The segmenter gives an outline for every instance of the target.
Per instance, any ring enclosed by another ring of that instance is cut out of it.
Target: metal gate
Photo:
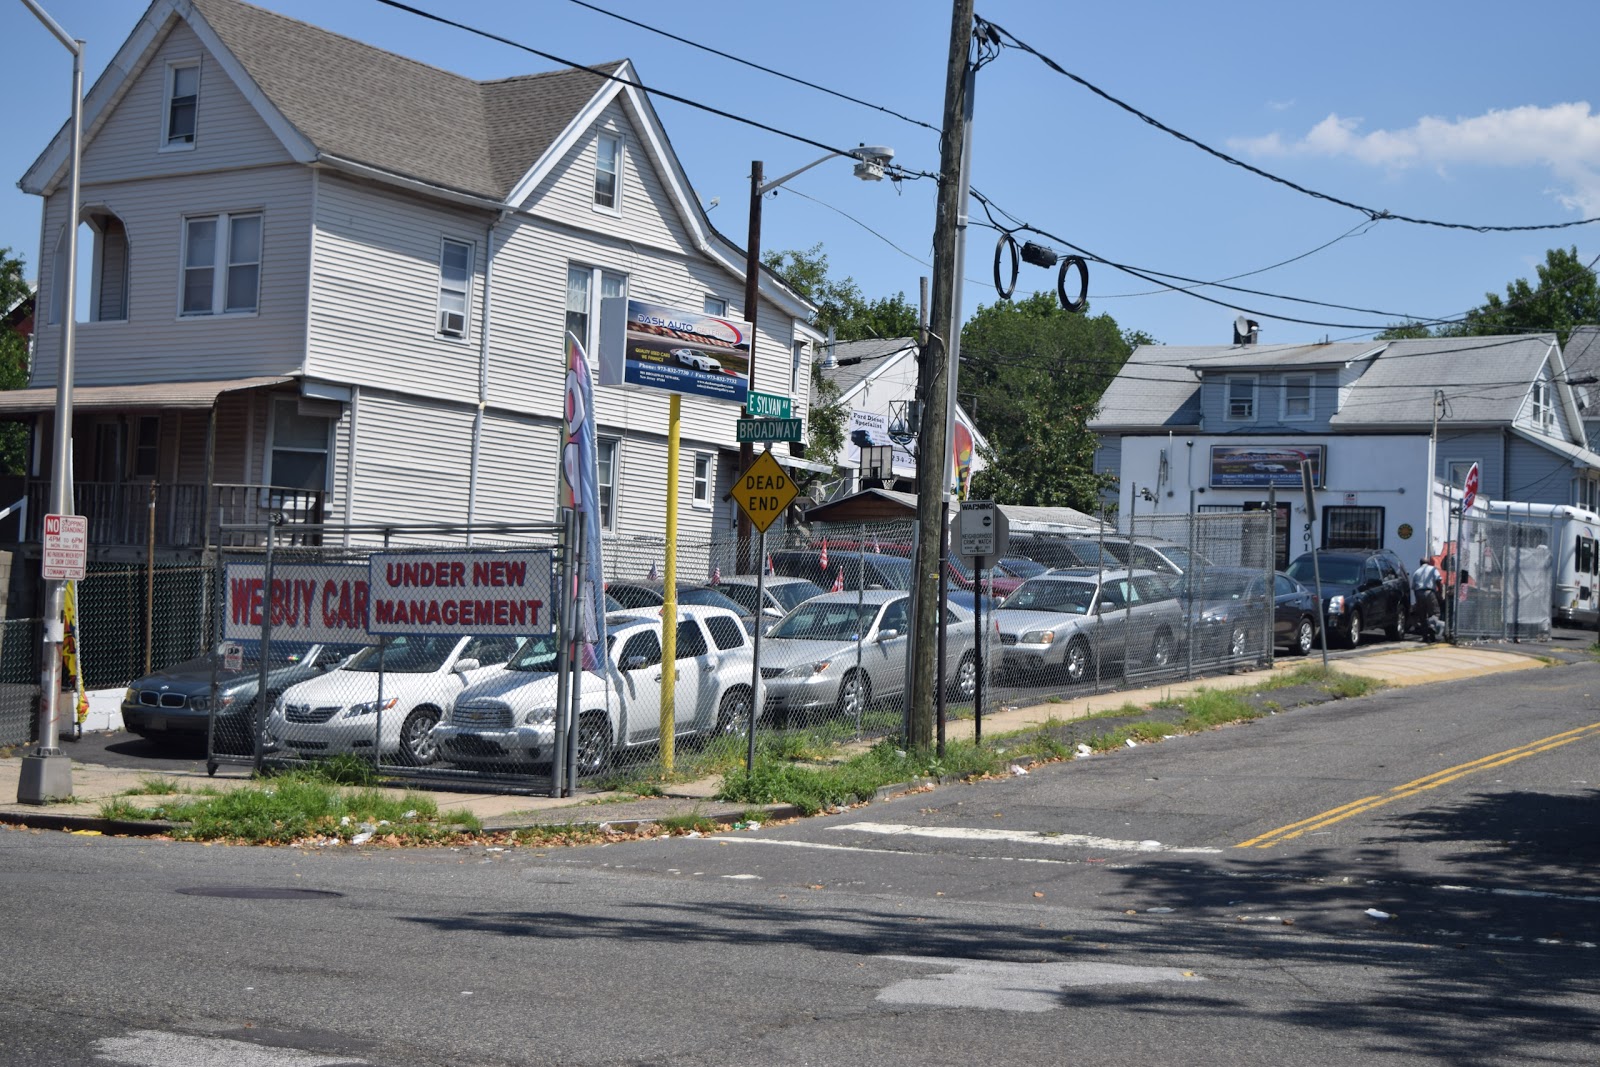
[[[1460,530],[1452,540],[1444,564],[1446,611],[1453,633],[1459,638],[1482,640],[1538,639],[1549,635],[1552,618],[1552,601],[1555,582],[1554,551],[1547,526],[1498,518],[1484,518],[1470,515],[1460,521]]]

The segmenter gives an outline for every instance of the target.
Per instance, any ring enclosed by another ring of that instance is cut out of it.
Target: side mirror
[[[642,655],[637,655],[626,658],[622,668],[629,671],[641,669],[649,666],[649,657]]]
[[[876,642],[883,643],[896,639],[900,636],[900,631],[895,629],[886,629],[878,631]]]
[[[459,659],[454,663],[452,670],[456,673],[465,673],[469,671],[478,669],[481,665],[478,659],[468,657]]]

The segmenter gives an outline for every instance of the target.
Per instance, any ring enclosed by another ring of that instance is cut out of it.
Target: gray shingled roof
[[[1563,350],[1563,360],[1568,381],[1592,377],[1600,378],[1600,325],[1574,328]],[[1600,382],[1572,386],[1582,419],[1591,427],[1600,416]],[[1600,430],[1591,429],[1588,436],[1592,444]]]
[[[1337,366],[1363,358],[1384,347],[1382,342],[1342,342],[1305,345],[1248,345],[1212,346],[1170,350],[1195,352],[1191,365],[1206,372],[1266,369],[1280,369],[1289,367]]]
[[[1330,424],[1333,428],[1368,428],[1376,426],[1429,426],[1432,422],[1435,389],[1446,390],[1446,409],[1440,418],[1441,424],[1510,423],[1519,411],[1534,378],[1549,355],[1554,338],[1547,335],[1400,340],[1392,342],[1352,386]]]
[[[914,338],[890,338],[840,342],[834,345],[834,360],[860,359],[860,362],[833,366],[821,365],[822,376],[837,386],[841,394],[847,394],[873,373],[882,368],[888,360],[916,345]]]
[[[1142,345],[1135,349],[1102,396],[1097,414],[1087,425],[1093,431],[1113,431],[1126,428],[1155,429],[1198,425],[1200,417],[1200,379],[1189,367],[1198,354],[1216,352],[1215,348]]]
[[[194,0],[194,6],[282,115],[322,153],[440,186],[503,201],[517,182],[605,83],[599,76],[578,68],[481,83],[236,0]],[[615,74],[622,62],[600,64],[596,68]]]

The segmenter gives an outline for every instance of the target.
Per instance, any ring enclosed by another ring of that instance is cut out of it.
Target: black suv
[[[1315,563],[1321,574],[1321,595],[1329,634],[1336,640],[1350,647],[1358,645],[1367,632],[1381,628],[1390,639],[1399,639],[1405,631],[1410,608],[1409,574],[1397,556],[1387,549],[1318,549]],[[1318,588],[1312,553],[1305,553],[1292,562],[1287,571],[1288,575],[1309,588]]]

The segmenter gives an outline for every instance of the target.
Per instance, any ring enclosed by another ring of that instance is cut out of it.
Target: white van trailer
[[[1554,619],[1570,624],[1593,627],[1600,623],[1600,514],[1575,506],[1489,501],[1487,505],[1488,517],[1508,519],[1519,523],[1545,525],[1549,530],[1549,546],[1552,557],[1552,606]]]

